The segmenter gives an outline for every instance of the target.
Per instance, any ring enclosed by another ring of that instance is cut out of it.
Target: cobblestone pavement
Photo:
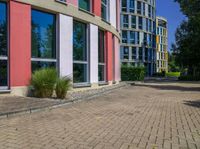
[[[31,148],[38,149],[111,149],[134,149],[136,148],[159,149],[163,148],[168,149],[200,149],[200,92],[189,90],[189,91],[173,88],[173,90],[138,86],[131,86],[122,88],[88,101],[85,101],[55,109],[48,111],[39,112],[31,114],[27,114],[6,119],[0,119],[0,149],[27,149]]]

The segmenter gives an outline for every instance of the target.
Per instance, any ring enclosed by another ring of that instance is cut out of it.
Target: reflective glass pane
[[[76,83],[82,83],[87,82],[87,64],[76,64],[76,62],[73,66],[73,82]]]
[[[99,37],[98,46],[99,44],[98,49],[98,59],[100,63],[104,63],[105,61],[105,36],[104,31],[99,30],[99,32],[98,39]]]
[[[56,19],[55,15],[48,13],[43,12],[36,10],[32,10],[32,58],[56,58]]]
[[[32,72],[35,72],[33,71],[38,70],[44,68],[56,68],[56,62],[46,62],[36,61],[32,61]]]
[[[79,0],[79,7],[85,10],[90,11],[90,0]]]
[[[77,61],[87,61],[87,25],[85,24],[80,22],[74,21],[74,25],[73,38],[73,59]]]
[[[105,66],[103,65],[99,65],[98,68],[98,73],[99,79],[98,77],[99,81],[105,81]]]
[[[7,18],[6,20],[7,16],[6,18],[7,14],[6,5],[7,4],[0,2],[0,56],[7,56]]]
[[[0,60],[0,86],[7,86],[7,71],[8,69],[7,68],[8,64],[7,66],[7,60]]]

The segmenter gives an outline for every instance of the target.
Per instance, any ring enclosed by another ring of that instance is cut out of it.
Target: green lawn
[[[165,76],[170,77],[179,77],[180,76],[180,72],[169,72],[165,74],[167,75]]]

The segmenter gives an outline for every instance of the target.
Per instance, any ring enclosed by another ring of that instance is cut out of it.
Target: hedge
[[[121,77],[122,81],[140,81],[144,80],[145,74],[145,69],[144,67],[140,67],[126,66],[122,65],[121,70]]]
[[[186,76],[180,76],[178,79],[181,81],[200,81],[200,76],[184,75]]]

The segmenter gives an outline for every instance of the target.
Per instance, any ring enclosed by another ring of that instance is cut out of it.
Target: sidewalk
[[[51,99],[44,98],[44,99],[39,98],[27,97],[23,97],[7,95],[0,95],[0,118],[3,117],[8,117],[12,115],[23,113],[31,113],[37,111],[45,110],[46,109],[50,109],[67,104],[69,104],[80,100],[89,99],[95,96],[98,96],[105,93],[112,91],[112,90],[126,86],[126,83],[121,83],[111,86],[107,86],[95,89],[90,89],[81,91],[81,90],[76,91],[68,93],[68,98],[64,100],[56,99],[51,98]]]

